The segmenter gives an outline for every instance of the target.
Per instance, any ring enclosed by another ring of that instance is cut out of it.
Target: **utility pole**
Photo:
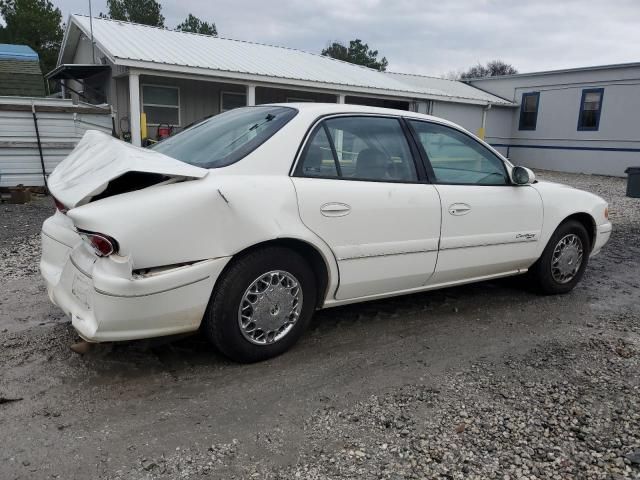
[[[89,7],[90,27],[91,40],[92,59],[92,63],[95,64],[96,63],[95,56],[95,49],[93,33],[92,11],[92,7],[91,0],[87,0],[89,1]]]

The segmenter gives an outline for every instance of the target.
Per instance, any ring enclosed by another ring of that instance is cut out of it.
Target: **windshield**
[[[226,112],[203,121],[151,147],[154,150],[189,164],[207,168],[217,168],[229,165],[238,161],[253,151],[278,131],[297,114],[297,110],[287,107],[259,106],[239,108]]]

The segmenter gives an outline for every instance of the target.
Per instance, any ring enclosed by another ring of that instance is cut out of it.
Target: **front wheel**
[[[570,220],[561,224],[555,231],[537,262],[530,268],[530,273],[534,281],[541,292],[547,294],[553,294],[566,293],[572,290],[582,277],[587,264],[591,248],[589,236],[585,227],[581,223],[574,220]]]
[[[203,319],[203,332],[220,352],[238,362],[255,362],[279,355],[290,348],[300,338],[315,311],[316,299],[315,275],[305,259],[295,251],[280,247],[268,247],[250,253],[234,261],[218,281]]]

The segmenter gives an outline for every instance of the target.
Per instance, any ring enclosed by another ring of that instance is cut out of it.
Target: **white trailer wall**
[[[35,106],[46,173],[49,174],[61,160],[67,156],[87,130],[94,129],[111,134],[112,126],[110,110],[86,104],[74,105],[71,100],[51,99],[37,99],[17,97],[0,97],[0,187],[8,187],[20,185],[31,186],[44,186],[40,156],[31,106],[33,101]]]
[[[510,121],[510,134],[502,136],[487,131],[487,141],[497,147],[503,154],[507,154],[513,163],[535,168],[563,171],[623,176],[627,167],[640,165],[640,124],[637,119],[640,108],[640,64],[597,67],[551,72],[546,72],[473,80],[472,84],[482,89],[520,103],[523,93],[539,92],[539,103],[535,130],[519,130],[520,109],[513,109]],[[578,120],[583,89],[602,88],[603,92],[599,128],[592,131],[578,130]],[[489,116],[489,120],[494,121],[492,111]]]
[[[487,106],[438,101],[433,103],[432,115],[451,121],[461,126],[475,135],[479,135],[482,125],[483,112]],[[488,143],[492,143],[492,139],[509,137],[511,133],[511,120],[515,109],[510,107],[498,107],[494,105],[491,108],[486,110],[485,139]],[[498,150],[504,154],[503,148]]]
[[[511,138],[513,125],[513,118],[519,114],[519,109],[515,108],[496,108],[494,107],[487,112],[485,141],[490,144],[504,156],[509,157],[511,152],[507,148],[503,146],[509,142]]]
[[[472,133],[477,134],[482,122],[482,113],[484,106],[480,105],[473,105],[458,103],[436,101],[433,104],[432,111],[432,115],[451,121],[461,126]]]

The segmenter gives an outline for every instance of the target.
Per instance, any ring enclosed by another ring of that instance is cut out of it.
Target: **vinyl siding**
[[[222,91],[245,92],[245,86],[212,82],[151,76],[140,76],[140,88],[145,84],[175,86],[180,89],[180,125],[176,127],[180,129],[209,116],[220,113],[220,100]],[[117,89],[118,93],[118,110],[119,116],[128,115],[129,110],[128,105],[129,99],[128,78],[118,79]],[[156,138],[156,126],[149,126],[149,138]],[[140,111],[144,111],[142,105]],[[141,102],[143,101],[141,92]]]
[[[512,109],[509,135],[500,135],[487,131],[487,140],[494,145],[506,145],[499,148],[502,153],[508,149],[509,158],[515,163],[530,167],[564,171],[623,176],[626,167],[640,165],[640,125],[637,120],[640,109],[640,66],[589,69],[587,70],[543,73],[473,81],[474,85],[520,103],[523,93],[540,92],[536,130],[518,130],[520,109]],[[604,88],[598,131],[578,131],[578,119],[583,89]],[[495,114],[491,110],[489,119]]]
[[[23,107],[31,105],[32,98],[20,99],[0,99],[0,171],[0,187],[7,187],[21,184],[29,186],[43,186],[41,166],[33,117],[30,110],[11,110],[13,104],[20,103]],[[36,110],[42,105],[65,108],[70,111],[53,112],[37,111],[38,126],[40,134],[46,171],[48,175],[70,152],[88,129],[96,129],[109,133],[111,132],[111,118],[109,113],[83,113],[86,109],[74,107],[71,101],[44,99],[36,101]]]

